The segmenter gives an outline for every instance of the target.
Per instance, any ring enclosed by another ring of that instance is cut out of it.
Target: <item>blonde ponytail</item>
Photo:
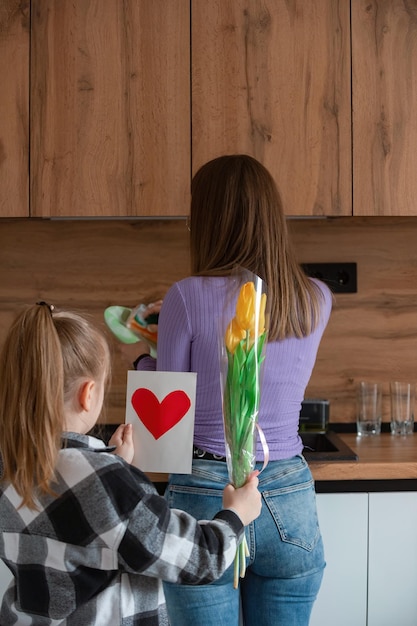
[[[108,347],[103,335],[82,317],[74,313],[57,312],[43,302],[26,309],[18,316],[12,325],[5,341],[0,359],[0,450],[3,468],[2,481],[11,483],[22,498],[22,506],[35,507],[37,493],[52,494],[56,463],[61,444],[61,437],[64,425],[65,406],[70,402],[79,382],[87,376],[98,381],[104,374],[108,374],[110,361]]]

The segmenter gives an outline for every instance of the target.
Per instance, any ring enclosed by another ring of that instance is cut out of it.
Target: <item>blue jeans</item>
[[[233,589],[233,564],[218,581],[205,586],[191,586],[163,583],[171,626],[238,626],[241,610],[244,626],[308,626],[311,610],[320,587],[325,565],[323,547],[318,521],[314,485],[309,466],[301,455],[286,460],[270,462],[259,478],[263,501],[261,516],[245,529],[250,553],[245,577],[240,579],[239,590]],[[198,460],[193,462],[193,475],[172,475],[167,489],[166,496],[171,507],[185,510],[199,519],[211,519],[222,506],[222,491],[228,480],[226,462]]]

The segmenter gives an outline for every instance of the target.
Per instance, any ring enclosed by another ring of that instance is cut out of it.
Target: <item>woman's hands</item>
[[[135,360],[142,354],[150,354],[150,346],[146,341],[138,339],[140,340],[136,343],[128,344],[119,343],[117,347],[119,352],[129,367],[132,368]],[[163,302],[162,299],[152,303],[148,304],[143,314],[143,318],[146,322],[147,318],[152,315],[159,314]],[[156,333],[158,328],[158,324],[148,324],[147,329],[152,333]]]
[[[230,484],[226,486],[223,492],[223,507],[226,509],[231,509],[236,512],[245,526],[247,525],[259,516],[262,508],[261,495],[257,488],[259,483],[258,477],[259,471],[257,470],[250,474],[245,484],[240,488],[235,488]]]
[[[143,318],[146,322],[150,316],[159,315],[163,301],[162,299],[152,303],[148,304],[143,314]],[[158,323],[148,323],[147,328],[150,332],[154,333],[157,332],[158,327]]]
[[[116,446],[114,453],[123,458],[126,462],[131,463],[133,459],[134,455],[133,432],[132,424],[120,424],[109,441],[108,446]]]

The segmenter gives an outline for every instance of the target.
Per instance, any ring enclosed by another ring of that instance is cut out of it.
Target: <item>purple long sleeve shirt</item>
[[[150,357],[139,360],[138,369],[145,370],[197,372],[194,441],[195,446],[214,454],[225,455],[220,378],[219,342],[220,330],[220,321],[224,316],[224,304],[230,290],[230,280],[222,277],[189,277],[173,285],[165,296],[159,318],[157,356],[157,362]],[[329,319],[332,306],[332,295],[328,287],[322,282],[312,279],[318,284],[323,294],[321,318],[316,330],[308,336],[300,339],[290,338],[279,341],[268,342],[262,380],[259,423],[268,444],[270,460],[285,459],[300,453],[303,447],[298,431],[301,403],[314,366],[320,341]],[[258,440],[256,457],[258,461],[263,461],[263,446]]]

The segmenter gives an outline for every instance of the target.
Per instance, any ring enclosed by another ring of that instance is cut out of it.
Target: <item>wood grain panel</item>
[[[355,422],[355,391],[357,383],[362,380],[379,380],[383,386],[383,420],[388,422],[390,418],[389,380],[404,380],[417,381],[417,253],[416,249],[417,223],[416,218],[351,218],[345,219],[290,222],[301,262],[310,262],[312,258],[317,262],[357,262],[358,292],[354,294],[337,294],[332,315],[319,350],[318,359],[307,392],[310,397],[325,397],[330,399],[330,420],[336,422]]]
[[[0,109],[0,217],[27,217],[29,213],[29,48],[30,4],[29,0],[1,0],[0,5],[0,82],[1,88]]]
[[[75,0],[71,2],[50,0],[32,0],[31,97],[31,159],[33,175],[31,182],[31,216],[88,216],[187,215],[190,183],[190,64],[189,3],[184,0],[126,0]]]
[[[149,302],[163,296],[172,283],[188,274],[188,231],[184,221],[141,221],[130,223],[123,221],[69,221],[23,220],[12,222],[0,222],[0,343],[17,310],[38,300],[46,300],[61,308],[72,308],[89,313],[104,329],[103,312],[110,305],[134,306],[140,302]],[[112,386],[108,399],[107,415],[110,422],[123,422],[126,390],[127,363],[118,343],[109,330],[107,334],[113,351],[113,363]]]
[[[415,215],[417,191],[417,158],[416,153],[417,133],[417,3],[413,0],[352,0],[352,57],[353,79],[353,193],[355,215]]]
[[[349,1],[343,0],[325,0],[320,2],[241,0],[192,0],[192,84],[193,172],[208,160],[221,154],[241,152],[251,154],[265,164],[277,180],[287,213],[291,215],[351,215],[351,160],[350,31]]]
[[[334,309],[319,350],[318,357],[306,395],[330,399],[330,421],[335,422],[355,422],[355,387],[360,380],[379,380],[383,386],[383,421],[390,421],[389,382],[393,379],[417,381],[417,218],[344,218],[288,221],[300,262],[357,262],[358,292],[354,294],[337,294]],[[188,231],[183,220],[94,221],[2,220],[0,224],[0,344],[17,308],[40,299],[50,300],[58,306],[75,308],[91,313],[98,322],[103,323],[103,311],[108,305],[119,304],[129,306],[163,297],[170,285],[188,274]],[[127,364],[117,341],[109,334],[113,355],[113,381],[108,400],[108,421],[115,424],[124,420]]]

